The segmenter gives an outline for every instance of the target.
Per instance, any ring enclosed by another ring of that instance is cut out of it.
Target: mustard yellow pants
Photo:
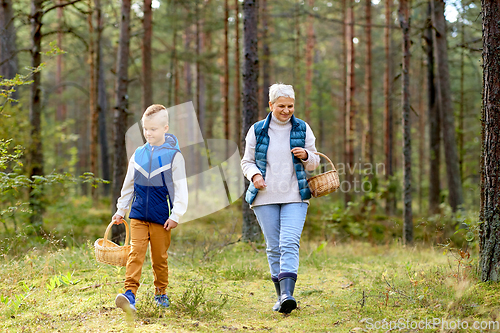
[[[140,278],[149,242],[151,245],[151,256],[154,275],[155,295],[165,294],[165,290],[168,284],[168,256],[167,252],[170,245],[171,237],[171,231],[166,231],[160,224],[133,219],[131,219],[130,229],[131,229],[130,241],[131,245],[131,250],[128,257],[126,268],[125,291],[130,289],[135,295],[140,285]]]

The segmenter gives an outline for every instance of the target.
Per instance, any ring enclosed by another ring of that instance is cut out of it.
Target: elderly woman
[[[272,310],[288,314],[298,306],[293,295],[299,264],[299,243],[305,221],[308,205],[308,200],[311,196],[306,177],[306,170],[314,170],[319,164],[319,156],[315,155],[315,137],[309,125],[293,115],[294,111],[295,94],[292,85],[275,84],[270,87],[269,94],[270,113],[266,118],[252,125],[247,134],[245,152],[241,165],[244,174],[250,182],[245,199],[253,209],[264,235],[267,247],[266,249],[272,280],[275,286],[278,299]]]

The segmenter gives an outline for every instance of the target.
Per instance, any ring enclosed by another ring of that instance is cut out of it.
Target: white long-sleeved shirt
[[[176,153],[172,162],[172,179],[173,179],[175,195],[172,210],[169,218],[178,223],[180,223],[181,217],[187,212],[188,198],[188,190],[185,169],[185,160],[181,153]],[[122,188],[120,197],[117,202],[117,214],[124,217],[130,207],[134,192],[135,152],[129,160],[127,172]]]
[[[269,143],[267,153],[266,174],[265,181],[267,188],[260,189],[251,206],[256,206],[269,204],[299,202],[308,202],[308,200],[302,200],[299,192],[298,183],[293,163],[292,153],[290,151],[290,138],[291,124],[290,119],[285,122],[281,122],[273,115],[268,129]],[[261,173],[255,162],[255,149],[257,141],[255,136],[254,125],[252,125],[247,134],[245,152],[241,162],[241,165],[244,176],[251,182],[253,176]],[[315,145],[315,137],[309,125],[306,122],[306,129],[305,148],[309,157],[305,160],[301,160],[306,170],[310,171],[318,167],[320,160],[319,156],[313,153],[317,152]]]

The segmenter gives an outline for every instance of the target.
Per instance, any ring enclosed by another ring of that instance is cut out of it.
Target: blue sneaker
[[[157,305],[161,307],[168,308],[170,304],[168,296],[165,294],[161,295],[155,295],[154,299]]]
[[[127,313],[134,313],[136,312],[135,303],[135,296],[132,292],[131,290],[127,290],[124,294],[118,294],[116,298],[115,297],[115,302],[116,306],[120,308]]]

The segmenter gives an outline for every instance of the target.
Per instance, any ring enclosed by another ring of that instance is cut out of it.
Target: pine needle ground
[[[500,301],[497,296],[500,289],[497,285],[479,283],[475,273],[475,262],[466,260],[454,252],[422,245],[409,248],[396,244],[377,246],[359,242],[337,245],[333,243],[301,243],[301,264],[295,294],[300,306],[291,315],[285,316],[270,310],[275,301],[274,287],[269,278],[264,245],[227,241],[225,246],[214,246],[206,237],[204,242],[182,242],[183,233],[179,231],[179,243],[172,247],[169,260],[170,272],[170,285],[168,291],[172,304],[169,310],[158,309],[151,300],[154,289],[150,259],[144,264],[142,284],[139,290],[136,316],[128,317],[113,304],[116,294],[123,291],[124,269],[96,263],[90,243],[76,248],[54,249],[34,249],[25,254],[12,257],[4,256],[0,268],[0,296],[1,330],[11,332],[225,332],[240,331],[285,332],[337,332],[388,331],[382,326],[397,323],[410,325],[414,322],[441,320],[442,324],[413,329],[406,327],[405,332],[455,332],[460,330],[443,327],[443,323],[464,322],[498,322],[497,314],[500,309]],[[215,232],[211,236],[214,244],[222,244]],[[490,328],[482,331],[496,331],[490,323]]]

